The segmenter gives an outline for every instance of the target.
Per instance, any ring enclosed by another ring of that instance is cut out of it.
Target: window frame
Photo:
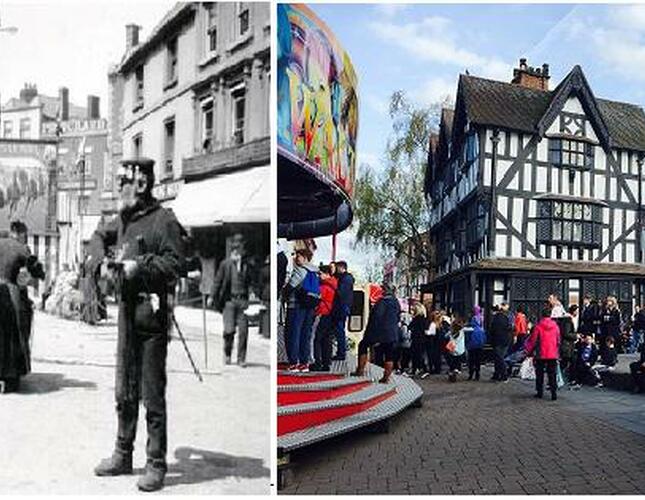
[[[165,89],[175,85],[178,83],[178,38],[176,35],[166,43],[166,80]]]
[[[13,134],[13,120],[7,120],[3,121],[3,138],[12,138]]]
[[[602,215],[602,206],[596,204],[573,200],[557,199],[538,200],[536,219],[537,223],[536,238],[538,244],[543,244],[587,248],[597,248],[601,247],[603,226]]]
[[[141,64],[135,68],[134,73],[134,97],[133,110],[135,111],[142,108],[144,105],[145,81],[145,71],[144,66],[145,65]]]
[[[132,136],[131,142],[132,146],[132,156],[136,158],[141,157],[143,153],[143,134],[144,133],[140,132]]]
[[[247,36],[250,34],[251,24],[250,13],[250,9],[248,3],[244,2],[237,2],[236,7],[236,33],[238,38],[242,38]],[[246,22],[246,28],[242,30],[243,15],[246,17],[245,24]]]
[[[29,117],[23,117],[25,118],[20,118],[19,125],[19,138],[22,139],[28,139],[31,133],[31,118]],[[25,128],[24,125],[26,122],[27,126]]]
[[[553,137],[549,139],[548,149],[549,151],[549,163],[558,167],[587,171],[593,169],[595,158],[595,146],[587,141],[566,137]],[[575,155],[576,161],[572,163],[571,159]]]
[[[163,133],[163,155],[163,178],[170,178],[174,176],[174,161],[176,141],[176,120],[174,115],[165,119],[163,123],[164,130]],[[172,128],[172,141],[169,140],[169,136],[168,132]]]
[[[247,101],[246,88],[243,86],[231,90],[232,118],[232,123],[233,127],[232,134],[234,144],[239,145],[244,144],[246,132],[246,118],[247,110],[246,99]],[[237,117],[238,108],[238,104],[241,100],[243,104],[243,114],[241,118]],[[241,121],[241,128],[239,125]]]

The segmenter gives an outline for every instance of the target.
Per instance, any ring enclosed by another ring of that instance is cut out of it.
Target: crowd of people
[[[412,309],[412,317],[409,321],[401,320],[396,367],[397,373],[422,378],[442,372],[442,360],[446,360],[450,380],[455,381],[463,365],[467,362],[469,380],[479,380],[484,345],[490,344],[494,364],[493,381],[506,382],[510,376],[527,367],[536,380],[536,396],[542,398],[544,390],[544,373],[548,375],[552,399],[557,399],[557,388],[567,383],[574,389],[583,385],[602,386],[601,372],[614,369],[620,352],[640,352],[640,359],[630,364],[635,392],[643,391],[645,380],[645,311],[637,307],[632,318],[624,322],[615,297],[609,295],[601,304],[586,295],[581,308],[574,304],[566,311],[557,295],[549,295],[539,318],[529,319],[521,306],[513,313],[506,302],[493,307],[492,316],[485,332],[481,308],[475,305],[471,318],[465,318],[439,310],[428,313],[425,306],[418,303]]]
[[[636,308],[633,316],[624,321],[616,297],[608,296],[601,303],[586,295],[581,306],[573,304],[567,310],[556,295],[549,295],[538,318],[529,318],[521,305],[514,312],[506,302],[493,306],[490,320],[485,323],[482,308],[476,304],[469,318],[432,308],[430,304],[414,303],[409,313],[402,311],[393,285],[385,283],[380,286],[378,296],[370,297],[371,309],[363,337],[358,346],[357,368],[353,375],[363,375],[371,352],[371,360],[384,368],[383,382],[388,382],[391,373],[425,379],[431,375],[443,373],[445,362],[449,381],[457,381],[463,369],[467,369],[468,380],[479,381],[486,346],[490,346],[494,368],[491,380],[504,383],[514,374],[536,379],[536,397],[543,397],[545,373],[552,399],[557,399],[557,389],[568,383],[574,389],[583,385],[602,386],[601,372],[614,369],[620,352],[640,353],[640,359],[630,365],[636,393],[645,390],[645,309]],[[345,360],[347,350],[346,325],[352,306],[354,280],[344,261],[316,265],[312,263],[313,253],[309,248],[298,248],[293,253],[293,267],[288,275],[286,257],[278,274],[281,297],[286,307],[285,340],[290,372],[329,371],[332,360]],[[337,348],[332,358],[334,342]]]
[[[346,324],[351,311],[353,300],[354,277],[347,270],[347,262],[341,261],[317,265],[312,264],[313,252],[308,248],[298,248],[293,253],[293,265],[290,275],[286,273],[287,262],[278,260],[279,266],[278,276],[281,298],[287,309],[285,331],[287,352],[290,371],[307,372],[311,369],[318,371],[330,371],[332,360],[345,360],[347,351]],[[310,363],[313,343],[314,364]],[[336,345],[336,352],[332,357],[334,340]]]

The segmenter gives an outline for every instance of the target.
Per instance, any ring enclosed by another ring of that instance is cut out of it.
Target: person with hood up
[[[544,374],[546,368],[548,376],[549,385],[551,392],[551,400],[557,400],[557,388],[556,373],[560,347],[560,331],[558,325],[552,318],[552,310],[548,307],[543,310],[541,319],[534,328],[525,345],[525,349],[528,356],[534,355],[534,362],[536,374],[536,398],[543,398]]]
[[[336,292],[337,286],[337,281],[331,272],[331,267],[328,265],[323,265],[319,267],[320,277],[320,295],[321,299],[315,312],[316,315],[319,319],[315,334],[314,345],[314,357],[315,361],[314,368],[315,371],[330,371],[331,358],[332,352],[332,344],[333,324],[331,318],[331,313]]]
[[[320,282],[318,276],[318,269],[310,262],[313,256],[312,252],[307,248],[302,248],[294,251],[294,265],[290,276],[283,290],[283,296],[287,301],[287,321],[286,325],[287,339],[287,353],[289,361],[289,371],[309,372],[310,339],[314,318],[315,310],[320,301]]]
[[[490,335],[490,342],[493,348],[494,362],[495,364],[494,373],[491,380],[505,382],[508,378],[506,364],[504,360],[509,347],[512,341],[512,328],[508,318],[501,306],[495,306],[493,316],[491,320],[489,331]]]
[[[363,339],[359,342],[357,368],[351,375],[356,376],[364,376],[368,358],[368,348],[379,345],[385,359],[383,376],[378,382],[387,383],[391,374],[396,353],[396,348],[399,336],[399,320],[401,312],[399,301],[396,297],[394,286],[388,283],[383,283],[383,296],[374,306],[370,314]]]
[[[474,375],[476,381],[480,381],[480,371],[483,348],[486,342],[486,334],[482,326],[481,306],[475,305],[473,309],[473,316],[470,322],[470,328],[466,330],[466,347],[468,354],[468,365],[469,375],[468,380],[472,380]]]

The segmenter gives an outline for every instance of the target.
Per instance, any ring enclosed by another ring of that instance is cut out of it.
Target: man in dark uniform
[[[146,449],[147,461],[145,473],[136,484],[141,491],[153,491],[162,488],[167,467],[166,462],[167,435],[166,426],[166,360],[172,309],[172,297],[183,257],[181,227],[172,212],[163,208],[151,193],[154,182],[153,159],[140,158],[123,161],[117,176],[120,199],[118,216],[111,223],[96,231],[90,244],[89,272],[96,273],[107,268],[112,269],[119,284],[119,311],[115,391],[118,426],[116,445],[112,457],[104,460],[95,468],[97,476],[110,476],[132,473],[132,456],[137,424],[140,397],[145,405],[148,436]],[[113,245],[115,249],[112,259],[105,258]]]
[[[44,279],[43,267],[31,253],[27,245],[27,226],[19,221],[13,221],[10,225],[10,234],[8,238],[0,238],[0,393],[18,391],[20,377],[30,373],[30,338],[33,315],[33,305],[28,295],[27,284],[33,279]]]
[[[211,294],[211,300],[217,310],[223,312],[224,334],[224,352],[225,364],[231,364],[232,353],[236,327],[239,331],[237,355],[237,362],[240,367],[246,367],[247,340],[248,336],[248,319],[244,312],[248,308],[250,292],[255,292],[254,270],[246,256],[243,236],[237,233],[232,239],[230,257],[221,262],[214,281],[213,290]]]

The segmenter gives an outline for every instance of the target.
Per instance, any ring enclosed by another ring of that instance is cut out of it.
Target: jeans
[[[248,306],[248,301],[244,299],[232,299],[226,302],[223,312],[224,334],[224,350],[227,357],[232,355],[234,339],[237,328],[239,334],[237,356],[238,362],[244,362],[246,358],[248,335],[248,319],[244,312]]]
[[[168,342],[167,334],[143,334],[135,331],[136,336],[132,346],[135,350],[137,386],[141,388],[143,403],[146,410],[146,417],[148,437],[146,447],[147,463],[154,468],[166,471],[167,430],[166,402],[165,398],[166,380],[166,361]],[[123,454],[131,454],[136,436],[139,407],[139,401],[129,401],[124,398],[117,397],[117,403],[116,408],[118,420],[118,426],[116,446],[117,451]]]
[[[493,379],[500,380],[505,380],[507,377],[507,368],[504,359],[508,350],[508,344],[503,344],[501,345],[496,345],[493,347],[494,365],[494,370]]]
[[[630,348],[630,353],[633,353],[637,352],[640,344],[644,339],[645,337],[645,332],[640,330],[633,329],[632,332],[632,336]]]
[[[345,358],[347,345],[345,327],[346,329],[346,322],[349,315],[349,308],[341,305],[341,311],[337,311],[337,316],[335,319],[335,325],[337,344],[337,351],[336,356],[341,358]]]
[[[332,347],[331,338],[333,325],[330,315],[320,317],[315,333],[314,344],[314,356],[316,364],[322,367],[329,367],[331,363]]]
[[[469,378],[470,380],[474,375],[477,381],[480,377],[480,371],[483,348],[476,348],[468,351],[468,361]]]
[[[552,396],[554,398],[557,393],[557,382],[556,378],[557,360],[541,360],[535,359],[536,385],[536,394],[542,397],[543,393],[544,377],[545,367],[548,375],[548,380]]]
[[[308,364],[310,355],[310,340],[314,317],[314,308],[295,307],[288,309],[287,316],[287,352],[290,364]]]

